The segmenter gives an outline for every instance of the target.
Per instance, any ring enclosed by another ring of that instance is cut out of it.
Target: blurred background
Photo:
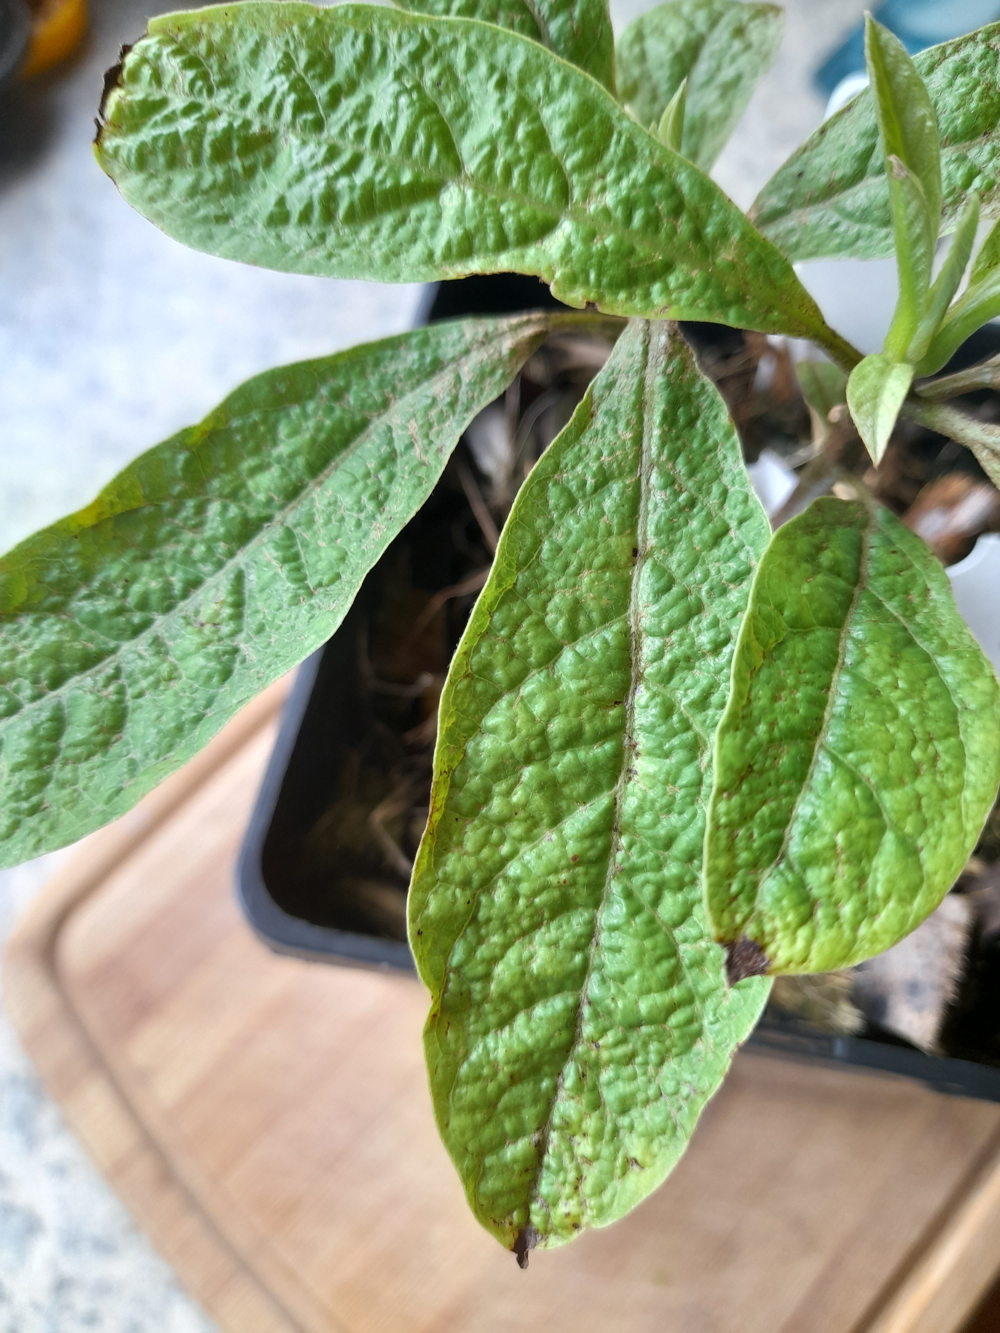
[[[23,78],[25,54],[13,18],[0,48],[0,64],[22,66],[0,91],[0,551],[89,499],[129,458],[203,415],[242,380],[274,364],[315,356],[402,330],[411,324],[421,291],[415,286],[380,286],[271,274],[194,253],[163,236],[126,206],[92,159],[91,143],[104,70],[115,62],[120,44],[136,40],[152,11],[147,0],[92,0],[84,33],[74,46],[79,9],[50,40],[74,47],[60,64]],[[0,1015],[0,1333],[109,1329],[121,1333],[193,1333],[213,1326],[181,1292],[69,1135]],[[744,208],[788,153],[819,123],[832,86],[861,63],[857,31],[865,0],[788,0],[784,45],[714,173],[722,185]],[[916,48],[996,17],[993,0],[895,2],[879,14]],[[61,853],[0,876],[0,937],[63,857]],[[619,0],[611,6],[618,31],[648,4]]]

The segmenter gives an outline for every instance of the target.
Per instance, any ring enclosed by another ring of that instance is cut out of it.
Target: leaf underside
[[[424,281],[476,273],[515,271],[540,276],[569,305],[596,303],[609,313],[701,319],[766,331],[824,336],[822,317],[785,259],[757,233],[716,185],[635,122],[596,81],[531,40],[473,20],[426,18],[379,7],[251,3],[158,17],[124,59],[117,86],[107,97],[96,153],[128,202],[172,236],[197,249],[280,270],[388,281]]]
[[[447,17],[478,19],[515,32],[539,42],[570,63],[584,70],[613,93],[615,88],[615,56],[613,30],[606,0],[393,0],[399,8],[412,12]]]
[[[658,122],[684,79],[688,78],[682,152],[705,171],[712,165],[748,104],[757,83],[770,66],[780,43],[784,15],[778,6],[729,0],[672,0],[638,17],[624,32],[617,45],[618,94],[644,125]]]
[[[728,991],[703,912],[700,872],[712,734],[725,702],[730,659],[755,562],[767,542],[768,524],[746,478],[738,439],[721,400],[673,327],[631,324],[570,422],[531,473],[512,508],[490,576],[453,662],[441,702],[431,813],[410,886],[410,940],[419,971],[433,998],[424,1040],[438,1125],[478,1218],[506,1247],[554,1246],[623,1215],[659,1183],[681,1155],[701,1111],[760,1012],[767,992],[752,982]]]
[[[893,242],[888,190],[870,91],[864,90],[806,140],[764,187],[750,211],[758,227],[792,260],[844,256],[871,258],[892,254]],[[957,225],[970,192],[979,193],[983,217],[1000,215],[1000,22],[915,55],[914,62],[927,85],[940,130],[942,183],[942,228],[950,231]]]
[[[873,461],[878,465],[881,461],[892,434],[898,415],[914,377],[913,365],[896,361],[882,353],[868,355],[854,368],[847,382],[846,395],[851,414],[860,435]]]
[[[444,323],[334,356],[266,372],[242,386],[205,420],[150,450],[115,478],[90,506],[37,534],[0,558],[0,865],[9,865],[74,840],[124,811],[197,750],[245,703],[321,644],[342,620],[367,571],[431,491],[466,423],[505,388],[557,316]]]
[[[715,781],[706,840],[706,899],[717,939],[763,955],[772,972],[813,972],[846,967],[889,948],[933,910],[957,878],[978,837],[1000,782],[1000,692],[994,672],[955,608],[945,571],[926,546],[885,509],[824,498],[779,530],[759,567],[734,659],[731,696],[716,739]]]

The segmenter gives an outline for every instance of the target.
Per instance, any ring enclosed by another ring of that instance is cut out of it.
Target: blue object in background
[[[1000,18],[1000,0],[886,0],[874,10],[874,17],[897,36],[912,55],[928,47],[974,30]],[[840,47],[816,70],[815,82],[828,97],[845,77],[865,70],[863,26],[859,24]]]

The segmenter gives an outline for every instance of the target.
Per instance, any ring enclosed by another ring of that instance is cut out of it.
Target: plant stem
[[[824,323],[822,329],[813,334],[812,340],[826,351],[834,362],[844,370],[848,375],[863,358],[863,354],[849,342]]]
[[[980,389],[994,389],[1000,386],[1000,354],[983,362],[960,371],[920,383],[915,388],[915,392],[922,398],[930,400],[947,399],[961,394]]]
[[[1000,488],[1000,426],[978,420],[949,406],[935,403],[921,403],[910,397],[903,405],[901,415],[952,439],[970,449],[994,485]]]

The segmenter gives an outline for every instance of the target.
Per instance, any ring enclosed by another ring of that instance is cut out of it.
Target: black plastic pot
[[[330,868],[318,884],[295,869],[302,840],[324,809],[329,796],[329,775],[346,747],[358,747],[371,720],[355,703],[359,672],[358,635],[370,605],[379,593],[380,568],[392,555],[392,548],[370,575],[338,632],[301,667],[282,716],[278,737],[260,789],[235,871],[238,894],[245,916],[257,935],[275,951],[317,961],[414,972],[409,946],[400,939],[387,938],[377,919],[337,889],[337,867]],[[753,1046],[781,1056],[891,1073],[915,1079],[941,1092],[1000,1102],[1000,1067],[960,1059],[933,1057],[886,1037],[837,1036],[767,1013],[750,1040]],[[467,279],[427,290],[422,321],[461,315],[508,313],[553,302],[548,290],[531,279],[505,277]],[[415,550],[440,556],[442,524],[449,501],[439,488],[399,538]],[[997,351],[998,337],[992,332],[962,349],[961,362],[966,364]],[[452,579],[446,567],[430,573],[433,586],[445,587]]]

